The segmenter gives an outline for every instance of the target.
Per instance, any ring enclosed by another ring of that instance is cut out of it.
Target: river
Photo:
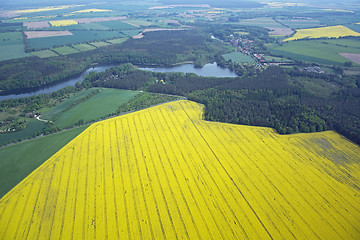
[[[8,99],[15,99],[25,97],[29,97],[38,95],[43,94],[51,93],[59,90],[66,87],[73,86],[78,82],[82,82],[89,72],[100,72],[104,71],[109,68],[116,66],[117,65],[106,65],[104,66],[99,66],[90,68],[78,77],[67,80],[56,84],[41,88],[30,92],[18,94],[12,94],[8,95],[0,96],[0,101]]]
[[[160,72],[175,72],[194,73],[200,76],[209,77],[236,77],[237,75],[233,72],[228,69],[218,66],[216,62],[211,64],[207,64],[201,68],[197,68],[192,64],[186,64],[169,67],[142,68],[138,68],[142,70]],[[19,94],[12,94],[8,95],[0,96],[0,101],[8,99],[15,99],[25,97],[35,96],[41,94],[51,93],[59,90],[66,87],[71,86],[75,86],[76,82],[83,81],[86,76],[87,76],[89,72],[100,72],[104,71],[109,68],[117,66],[115,65],[106,65],[102,66],[93,67],[81,74],[81,76],[67,80],[63,82],[59,83],[36,90],[30,92]]]

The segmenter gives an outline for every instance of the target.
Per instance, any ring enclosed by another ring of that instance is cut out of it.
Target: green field
[[[283,28],[284,26],[276,22],[276,21],[269,17],[261,17],[259,18],[246,19],[242,19],[238,22],[242,25],[257,26],[261,27],[278,28]]]
[[[81,43],[86,42],[97,41],[116,38],[122,37],[122,34],[118,32],[114,31],[72,31],[73,35],[67,36],[59,36],[48,38],[38,38],[30,39],[28,40],[30,49],[31,48],[36,49],[53,48],[55,46],[61,46],[71,44]]]
[[[312,62],[316,62],[324,64],[331,64],[342,65],[349,60],[339,55],[338,53],[360,53],[360,40],[344,39],[335,39],[333,40],[317,40],[295,41],[289,42],[282,45],[283,46],[275,45],[271,46],[270,50],[272,54],[287,57],[296,60],[301,61]]]
[[[77,53],[80,51],[76,49],[68,46],[63,46],[65,47],[54,48],[53,51],[54,51],[61,55],[66,55],[70,54]]]
[[[91,89],[86,89],[79,92],[62,102],[63,103],[58,104],[54,107],[49,110],[42,110],[43,114],[42,112],[41,119],[46,119],[54,121],[63,113],[72,106],[75,105],[81,101],[81,99],[85,98],[91,94],[95,94],[97,90],[93,88],[89,88]]]
[[[124,30],[130,30],[135,29],[138,27],[119,21],[105,21],[107,22],[102,22],[101,25],[110,29],[121,31]]]
[[[109,42],[113,44],[120,44],[126,41],[128,38],[124,37],[125,38],[119,38],[106,41]]]
[[[72,47],[80,51],[88,51],[96,49],[97,48],[88,44],[76,44],[78,45],[73,45]]]
[[[152,25],[153,23],[149,21],[142,20],[138,20],[132,19],[134,20],[126,20],[126,22],[136,25],[141,26],[146,26],[144,27]]]
[[[142,32],[144,29],[137,29],[133,30],[126,30],[121,32],[126,36],[130,36],[129,37],[135,36]]]
[[[33,119],[29,121],[25,129],[19,131],[8,133],[4,133],[0,134],[0,145],[4,144],[9,143],[15,140],[16,141],[20,139],[24,139],[32,137],[34,134],[42,132],[45,126],[45,122],[41,122],[35,119]]]
[[[101,92],[95,95],[65,111],[58,115],[55,121],[54,125],[61,129],[71,126],[77,123],[81,120],[85,123],[103,118],[116,112],[119,106],[127,102],[140,92],[133,91],[113,89],[101,89]],[[52,120],[52,118],[46,118],[47,114],[43,114],[44,119]],[[74,102],[74,99],[69,100]]]
[[[59,133],[12,145],[6,147],[0,148],[0,198],[6,194],[10,190],[44,162],[69,142],[89,126],[81,126],[83,127],[76,128]]]
[[[51,57],[60,56],[54,52],[50,50],[40,50],[42,51],[37,51],[29,53],[34,56],[36,56],[42,58],[47,58]]]
[[[5,33],[0,33],[0,61],[18,58],[26,57],[31,55],[25,52],[25,46],[23,40],[23,36],[21,32],[7,32]]]
[[[233,52],[231,53],[222,55],[226,61],[231,60],[232,62],[243,63],[255,63],[255,60],[251,57],[240,52]]]
[[[108,45],[112,45],[106,42],[92,42],[91,45],[97,48],[101,47],[110,46]]]
[[[325,25],[321,24],[319,20],[313,19],[306,19],[282,18],[277,18],[277,22],[278,20],[280,23],[285,25],[289,27],[290,28],[294,29],[311,28],[316,27],[323,26]]]
[[[266,62],[279,63],[290,63],[294,61],[288,60],[290,59],[276,57],[272,56],[265,56],[265,60]]]

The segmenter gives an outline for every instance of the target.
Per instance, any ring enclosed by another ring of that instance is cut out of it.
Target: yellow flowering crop
[[[64,26],[75,25],[79,23],[74,20],[58,20],[56,21],[50,21],[48,22],[52,25],[51,26],[55,27]]]
[[[202,105],[188,101],[176,101],[96,123],[91,126],[42,165],[0,200],[0,239],[201,239],[360,239],[360,147],[333,132],[280,136],[271,129],[201,121]]]
[[[360,33],[354,31],[346,27],[341,25],[336,25],[338,26],[322,27],[317,28],[301,29],[297,30],[294,36],[291,37],[284,40],[285,41],[289,41],[308,38],[316,39],[317,38],[324,38],[322,37],[329,38],[336,38],[348,36],[360,36]]]

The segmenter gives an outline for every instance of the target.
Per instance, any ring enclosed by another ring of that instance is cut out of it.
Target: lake
[[[171,67],[164,67],[144,68],[140,68],[138,69],[157,72],[177,72],[190,73],[194,73],[200,76],[207,77],[237,77],[237,75],[233,72],[226,68],[223,68],[217,65],[217,63],[210,63],[212,64],[207,64],[205,65],[201,68],[197,68],[192,64],[187,64],[179,65]]]
[[[80,81],[80,82],[83,81],[90,71],[91,72],[100,72],[104,71],[109,68],[117,66],[115,65],[106,65],[104,66],[100,66],[89,68],[88,70],[81,74],[81,76],[64,81],[56,84],[45,87],[25,93],[17,94],[12,94],[8,95],[0,96],[0,101],[8,99],[15,99],[19,98],[26,97],[34,96],[42,94],[51,93],[59,90],[63,88],[71,86],[75,86],[76,83]]]

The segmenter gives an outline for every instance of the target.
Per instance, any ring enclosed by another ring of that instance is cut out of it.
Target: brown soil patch
[[[358,63],[356,64],[360,64],[360,54],[346,53],[338,53],[342,56],[353,62]]]
[[[272,35],[291,35],[294,31],[290,28],[268,28],[270,27],[266,28],[270,30],[269,34]]]
[[[25,22],[24,21],[23,26],[27,27],[28,31],[30,29],[37,29],[46,28],[50,27],[50,24],[46,21],[40,21],[36,22]]]
[[[26,31],[25,33],[28,39],[35,38],[51,37],[56,36],[63,36],[74,35],[71,32],[67,31]]]

